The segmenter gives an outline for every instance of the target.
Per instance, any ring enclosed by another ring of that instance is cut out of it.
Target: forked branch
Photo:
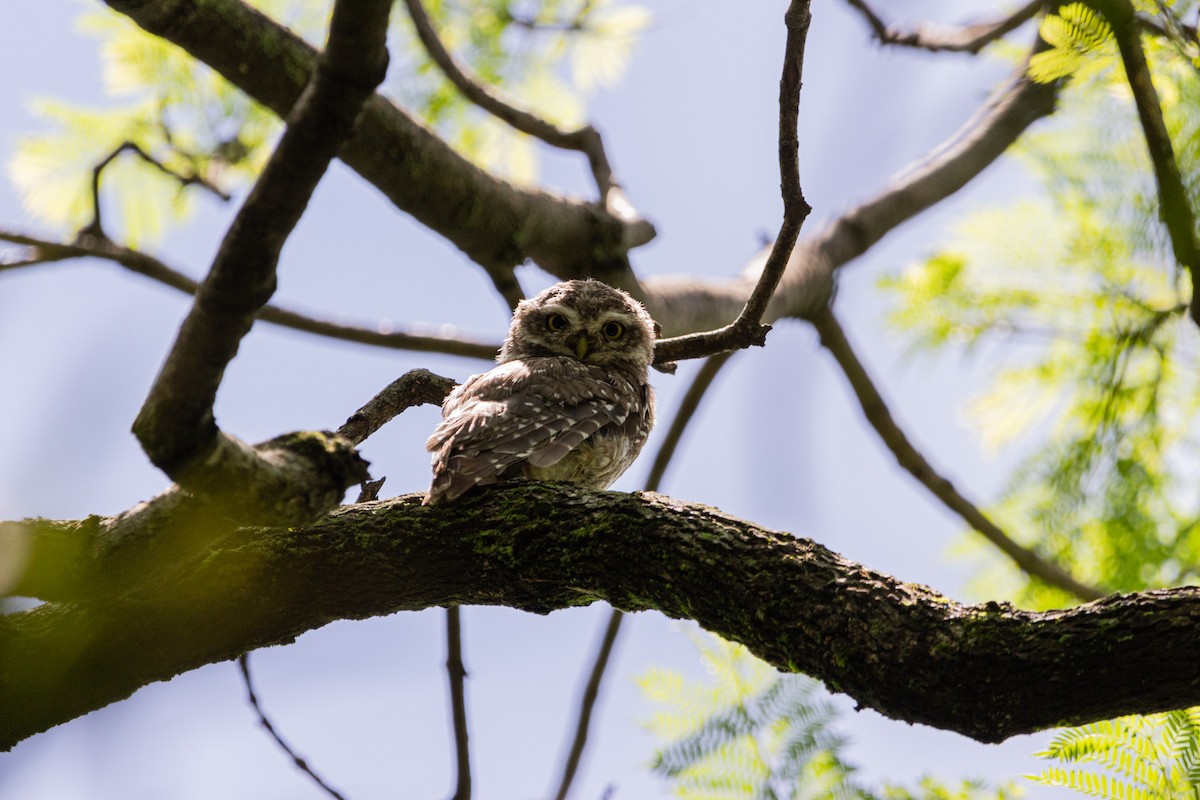
[[[102,206],[100,192],[102,176],[107,167],[113,163],[123,153],[130,152],[138,156],[141,160],[179,182],[181,188],[198,185],[225,201],[231,200],[230,195],[198,174],[178,172],[149,154],[137,142],[125,141],[94,166],[92,171],[91,190],[93,215],[91,222],[80,231],[80,235],[107,238],[102,223]]]
[[[781,189],[784,211],[781,227],[757,281],[737,318],[731,323],[717,330],[660,340],[655,348],[655,363],[662,364],[764,344],[769,327],[762,324],[763,317],[787,267],[801,228],[811,209],[803,197],[799,173],[798,116],[805,43],[811,21],[810,0],[792,0],[785,15],[787,32],[779,94],[778,149]]]
[[[315,187],[351,131],[364,103],[384,77],[387,61],[385,42],[390,0],[336,0],[327,44],[309,83],[288,118],[287,128],[250,194],[228,230],[207,277],[196,292],[193,306],[134,424],[134,431],[151,461],[187,489],[209,491],[254,480],[249,474],[237,474],[248,465],[253,469],[253,460],[228,458],[223,453],[239,448],[218,430],[213,417],[213,404],[224,373],[255,317],[274,292],[276,267],[282,246],[300,218]]]

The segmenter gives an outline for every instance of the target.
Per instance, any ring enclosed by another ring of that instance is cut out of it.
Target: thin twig
[[[1168,231],[1176,261],[1190,272],[1193,287],[1200,287],[1200,243],[1197,239],[1195,227],[1196,221],[1179,169],[1140,38],[1140,30],[1132,4],[1127,0],[1089,0],[1089,5],[1104,15],[1113,30],[1138,113],[1155,174],[1159,197],[1160,215]],[[1190,317],[1200,326],[1200,292],[1194,288],[1190,308]]]
[[[182,188],[194,185],[200,186],[227,202],[231,199],[229,194],[196,173],[182,174],[167,166],[146,152],[137,142],[125,141],[110,153],[93,168],[91,187],[93,216],[91,222],[81,230],[81,234],[87,234],[101,237],[105,236],[101,220],[102,207],[100,195],[100,184],[103,171],[123,153],[132,152],[148,164],[156,168],[164,174],[178,181]]]
[[[721,369],[734,353],[730,351],[709,357],[702,365],[682,398],[671,425],[664,436],[652,464],[645,486],[645,491],[658,491],[663,476],[676,451],[683,434],[693,417],[707,391]]]
[[[559,786],[554,800],[565,800],[575,777],[587,740],[592,714],[599,695],[599,691],[624,615],[623,611],[613,608],[610,613],[592,668],[581,699],[580,710],[571,747],[567,756]]]
[[[813,319],[822,344],[832,355],[847,378],[861,406],[865,416],[902,468],[906,470],[938,500],[991,542],[1027,574],[1086,601],[1098,599],[1110,593],[1102,588],[1081,583],[1057,565],[1044,559],[1032,550],[1018,543],[996,525],[958,491],[949,480],[936,471],[915,447],[895,421],[883,399],[850,344],[832,311],[828,309]]]
[[[565,763],[555,800],[564,800],[570,790],[586,745],[593,711],[598,698],[601,683],[625,613],[614,607],[607,622],[582,696],[573,738]],[[657,491],[667,467],[675,454],[683,433],[692,420],[699,405],[720,369],[732,356],[734,352],[727,352],[708,358],[697,373],[684,395],[654,460],[644,491]]]
[[[492,360],[500,345],[466,337],[462,332],[444,335],[419,333],[414,330],[384,330],[384,325],[345,324],[319,319],[274,305],[268,304],[258,311],[256,318],[266,322],[328,338],[393,349],[440,353],[479,359]],[[118,264],[128,270],[189,295],[194,295],[200,284],[151,255],[116,243],[109,239],[85,235],[70,243],[58,242],[16,231],[0,229],[0,239],[27,247],[31,254],[28,258],[6,261],[0,259],[0,271],[76,258],[94,257]],[[429,326],[443,330],[453,330],[452,326]]]
[[[867,22],[876,38],[881,44],[907,47],[936,52],[940,51],[978,53],[987,45],[1003,37],[1035,16],[1046,4],[1046,0],[1032,0],[1009,15],[995,21],[958,26],[949,26],[921,23],[907,30],[888,24],[863,0],[847,0],[848,4],[859,11]]]
[[[453,380],[435,374],[425,369],[415,369],[406,373],[391,383],[355,413],[336,432],[357,446],[385,424],[408,408],[424,404],[440,405],[446,396],[456,385]]]
[[[429,55],[447,78],[468,100],[522,133],[532,136],[554,147],[580,152],[586,156],[605,209],[619,218],[629,221],[637,220],[638,216],[625,198],[614,175],[600,134],[591,124],[572,131],[564,130],[519,105],[514,99],[503,97],[498,89],[487,86],[478,78],[469,74],[469,69],[457,61],[441,41],[420,0],[405,0],[417,34]]]
[[[784,273],[801,228],[811,209],[802,194],[799,173],[798,115],[805,41],[811,20],[808,0],[792,0],[785,15],[787,33],[779,95],[778,153],[782,197],[784,209],[783,222],[758,280],[738,317],[728,325],[713,331],[660,340],[656,345],[655,363],[671,362],[754,346],[762,346],[771,327],[761,324],[768,304]]]
[[[281,736],[263,711],[253,687],[249,664],[249,655],[247,652],[238,658],[238,662],[250,705],[257,716],[260,724],[269,734],[283,752],[291,759],[295,766],[303,772],[321,789],[328,795],[336,800],[345,800],[344,796],[330,786],[310,768],[306,761],[296,753]]]
[[[460,609],[457,605],[446,608],[448,652],[446,665],[450,689],[456,760],[456,788],[451,800],[469,800],[471,796],[471,773],[465,695],[465,685],[466,671],[463,663]]]

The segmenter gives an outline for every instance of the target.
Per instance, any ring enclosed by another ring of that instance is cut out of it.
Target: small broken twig
[[[352,442],[356,447],[386,423],[410,407],[426,404],[440,405],[448,393],[457,385],[453,380],[435,374],[425,369],[414,369],[396,379],[356,412],[338,429],[337,434]]]

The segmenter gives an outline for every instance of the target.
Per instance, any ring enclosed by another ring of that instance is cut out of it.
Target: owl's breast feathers
[[[448,396],[443,406],[443,420],[426,442],[426,449],[433,452],[433,479],[424,503],[452,500],[474,486],[510,477],[574,481],[596,488],[606,488],[634,461],[653,424],[652,388],[644,380],[563,356],[513,360],[469,379]]]

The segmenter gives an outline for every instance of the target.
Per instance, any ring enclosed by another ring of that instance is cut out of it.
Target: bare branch
[[[247,699],[256,715],[260,724],[268,733],[283,752],[292,760],[293,764],[310,778],[325,793],[336,800],[345,800],[344,796],[331,787],[320,777],[313,770],[280,735],[261,707],[253,687],[249,664],[249,654],[245,653],[238,658],[239,667],[247,693]]]
[[[864,0],[847,0],[848,4],[859,11],[867,22],[876,38],[881,44],[914,48],[935,52],[940,51],[963,52],[977,54],[987,45],[1005,36],[1035,16],[1046,4],[1046,0],[1032,0],[1005,17],[994,21],[960,26],[948,26],[929,23],[920,23],[909,29],[887,24]]]
[[[786,317],[808,318],[820,312],[831,298],[837,271],[859,256],[901,224],[958,191],[1000,157],[1032,123],[1054,111],[1058,88],[1053,84],[1037,84],[1026,77],[1027,67],[1022,63],[959,129],[922,159],[900,171],[873,197],[846,211],[813,236],[802,239],[792,253],[786,271],[765,317],[768,322]],[[668,335],[716,327],[734,319],[749,292],[756,269],[747,269],[747,276],[719,283],[691,278],[649,278],[645,282],[648,306]],[[756,268],[760,261],[757,257],[751,266]]]
[[[778,151],[782,199],[784,207],[783,222],[763,269],[741,312],[733,322],[718,330],[661,340],[656,345],[655,362],[661,364],[764,344],[769,327],[762,324],[763,317],[786,268],[801,228],[811,209],[802,194],[798,162],[799,146],[797,128],[805,42],[811,20],[808,0],[793,0],[785,14],[787,33],[779,95]]]
[[[683,434],[712,383],[721,369],[733,355],[731,351],[710,357],[703,363],[681,400],[680,405],[663,439],[653,461],[645,486],[645,491],[658,491],[667,468],[676,451]]]
[[[450,690],[456,762],[456,788],[451,800],[470,800],[472,789],[465,693],[465,680],[467,676],[462,657],[462,640],[460,606],[450,605],[446,610],[448,652],[446,665]]]
[[[1018,543],[997,526],[955,488],[951,482],[935,470],[911,442],[894,420],[887,406],[855,353],[831,310],[827,310],[813,320],[823,345],[842,369],[862,407],[864,415],[901,466],[907,471],[941,503],[957,514],[1029,575],[1084,600],[1094,600],[1106,595],[1108,591],[1081,583],[1057,565],[1044,559],[1032,550]]]
[[[196,173],[182,174],[167,166],[149,154],[136,142],[126,141],[116,148],[93,168],[91,187],[93,214],[91,222],[81,230],[80,234],[106,238],[101,219],[102,209],[100,194],[100,184],[103,171],[123,153],[132,152],[148,164],[154,167],[164,174],[178,181],[182,189],[194,185],[199,185],[226,202],[231,196]]]
[[[446,325],[429,325],[433,329],[452,332],[444,334],[420,333],[417,325],[406,331],[389,329],[390,325],[345,324],[319,319],[268,303],[256,313],[256,318],[262,321],[328,338],[393,349],[440,353],[489,360],[493,359],[500,345],[470,338]],[[109,239],[84,235],[72,243],[63,243],[11,230],[0,229],[0,239],[29,247],[32,256],[23,260],[0,261],[0,271],[75,258],[93,257],[111,262],[189,295],[194,295],[200,284],[151,255],[116,243]]]
[[[580,700],[580,709],[571,746],[564,764],[563,772],[554,800],[566,800],[586,746],[592,713],[599,696],[599,690],[625,613],[614,608],[610,613],[586,684]]]
[[[1191,276],[1193,290],[1189,315],[1200,326],[1200,274],[1200,243],[1196,235],[1196,220],[1180,172],[1141,42],[1141,29],[1130,0],[1089,0],[1089,5],[1105,16],[1113,30],[1138,113],[1157,182],[1161,217],[1167,229],[1177,263],[1187,269]]]

